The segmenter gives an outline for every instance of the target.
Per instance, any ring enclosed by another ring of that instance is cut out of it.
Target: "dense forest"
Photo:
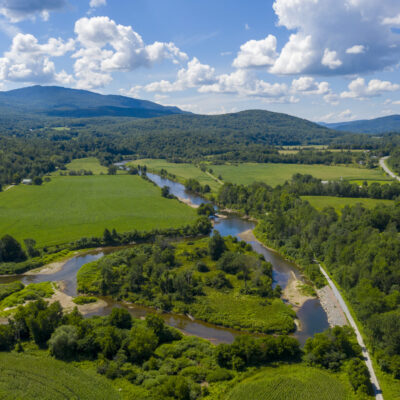
[[[257,216],[260,220],[257,230],[258,238],[299,262],[310,279],[320,286],[325,284],[314,259],[323,262],[339,284],[344,290],[358,317],[364,324],[368,338],[382,369],[391,372],[396,378],[400,378],[400,315],[399,311],[400,297],[400,264],[398,255],[400,251],[400,207],[398,203],[393,206],[378,206],[371,210],[363,208],[360,204],[353,207],[346,206],[339,216],[332,207],[319,212],[307,202],[300,199],[298,195],[280,187],[273,189],[262,183],[256,183],[246,187],[229,184],[224,185],[219,194],[218,201],[221,206],[240,210],[245,213]]]

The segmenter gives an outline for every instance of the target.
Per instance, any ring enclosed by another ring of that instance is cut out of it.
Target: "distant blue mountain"
[[[376,134],[392,132],[396,132],[400,133],[400,115],[393,115],[389,116],[367,120],[360,120],[347,122],[335,123],[327,123],[319,122],[320,125],[333,129],[341,131],[360,133]]]
[[[150,101],[136,99],[124,96],[114,95],[104,95],[84,90],[79,90],[53,86],[33,86],[14,90],[0,92],[0,108],[5,111],[24,113],[39,113],[51,116],[74,117],[126,116],[126,117],[149,118],[177,114],[188,114],[176,107],[166,107]]]

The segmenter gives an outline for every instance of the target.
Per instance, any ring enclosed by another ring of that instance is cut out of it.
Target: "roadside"
[[[389,175],[395,179],[399,181],[400,181],[400,177],[397,175],[392,171],[390,169],[386,164],[385,160],[389,159],[389,156],[385,156],[387,157],[383,157],[379,160],[379,164],[382,169]]]
[[[335,296],[348,320],[351,326],[354,330],[356,334],[357,340],[362,349],[362,353],[366,364],[370,374],[370,377],[376,400],[383,400],[382,392],[377,378],[372,364],[371,358],[365,344],[361,334],[351,314],[349,309],[346,304],[342,296],[336,286],[323,267],[318,263],[321,272],[327,280]]]

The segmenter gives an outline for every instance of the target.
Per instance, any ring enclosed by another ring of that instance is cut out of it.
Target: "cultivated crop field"
[[[37,355],[9,353],[0,353],[0,398],[4,400],[30,399],[53,400],[65,399],[106,400],[120,399],[119,395],[106,379],[97,374],[82,370],[66,363],[58,361],[41,352]]]
[[[385,180],[390,181],[391,179],[385,176],[381,170],[342,166],[309,165],[299,164],[271,164],[244,163],[236,165],[213,165],[209,166],[213,169],[215,176],[222,175],[223,181],[247,185],[256,181],[261,181],[273,186],[283,184],[286,180],[290,180],[294,174],[298,173],[303,174],[309,174],[317,178],[324,180],[338,180],[342,178],[346,180]]]
[[[275,368],[267,368],[254,376],[245,380],[233,389],[227,398],[230,400],[334,400],[347,400],[356,399],[349,384],[338,375],[302,365],[289,365]]]
[[[178,181],[182,183],[187,179],[192,178],[196,179],[203,185],[208,184],[211,188],[214,191],[218,190],[221,185],[207,173],[202,171],[197,167],[193,164],[185,163],[172,163],[165,160],[151,159],[143,159],[132,162],[133,165],[146,165],[149,171],[159,172],[161,169],[165,169],[170,173],[176,175]]]
[[[105,228],[114,229],[120,232],[184,226],[195,220],[196,216],[195,211],[187,206],[175,200],[162,198],[160,189],[142,179],[138,176],[124,175],[96,175],[92,176],[58,176],[52,177],[50,183],[45,183],[41,186],[28,186],[20,185],[8,191],[0,193],[0,235],[9,234],[20,240],[31,237],[37,241],[38,246],[60,244],[88,236],[101,236]]]
[[[388,205],[393,205],[395,201],[389,200],[385,200],[365,198],[345,198],[329,196],[302,196],[301,198],[308,201],[312,206],[318,210],[321,210],[326,207],[334,207],[336,211],[340,212],[346,205],[350,206],[354,206],[355,204],[360,203],[366,208],[373,208],[379,204]]]

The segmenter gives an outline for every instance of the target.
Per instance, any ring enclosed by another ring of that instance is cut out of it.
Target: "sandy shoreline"
[[[183,198],[179,197],[177,197],[179,201],[193,208],[199,208],[199,205],[194,204],[188,199]]]
[[[304,304],[307,300],[315,299],[315,297],[306,295],[303,293],[300,286],[305,283],[298,279],[292,270],[291,276],[287,285],[283,291],[283,295],[282,298],[286,300],[296,309],[300,309]]]
[[[64,312],[68,312],[72,311],[76,306],[81,314],[85,315],[91,313],[108,305],[104,300],[97,299],[99,300],[95,303],[90,303],[82,305],[78,305],[73,302],[73,297],[68,295],[63,292],[63,282],[55,282],[58,284],[58,288],[55,287],[53,296],[49,300],[48,298],[49,303],[53,303],[57,301],[60,302]]]

